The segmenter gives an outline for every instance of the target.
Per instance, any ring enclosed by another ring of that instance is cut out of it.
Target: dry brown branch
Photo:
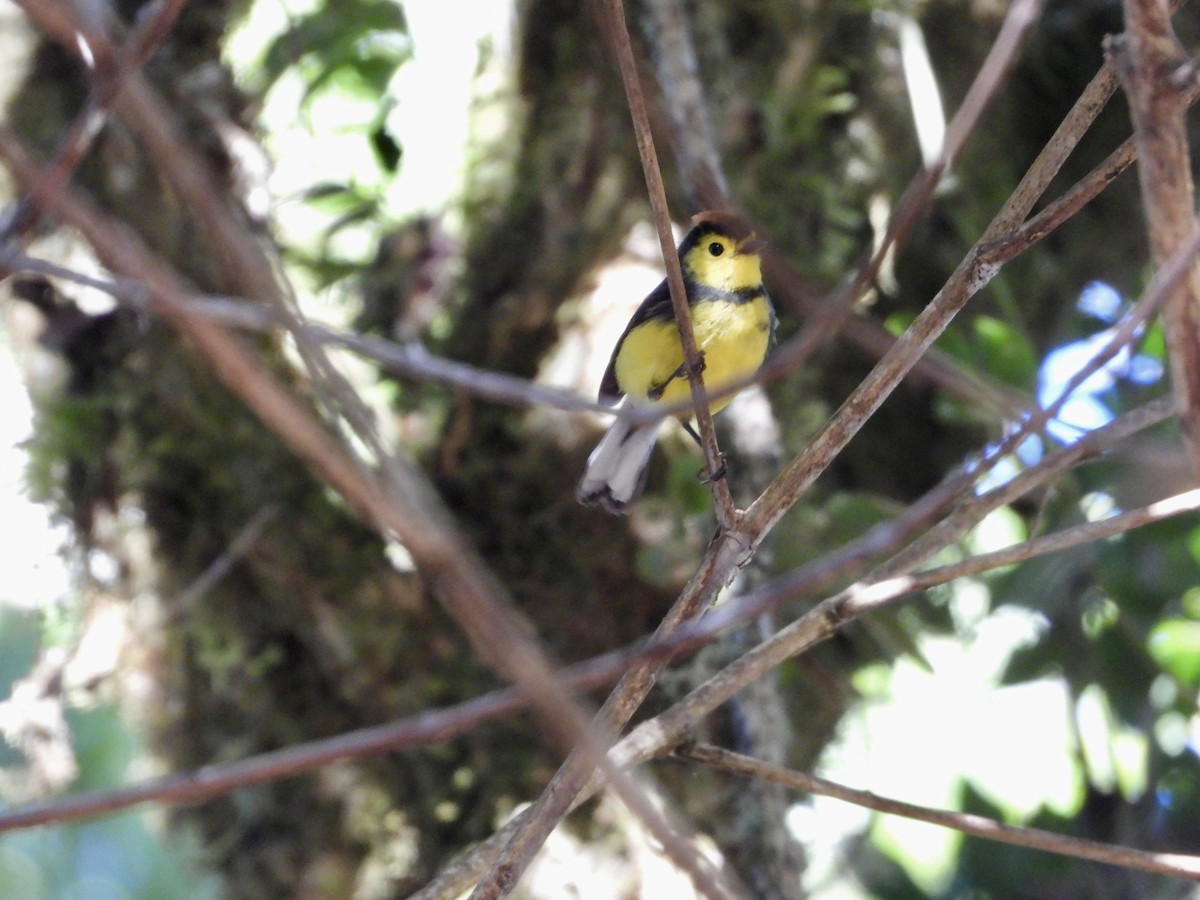
[[[1090,433],[1070,446],[1050,455],[997,488],[967,500],[935,526],[869,576],[872,582],[909,572],[934,553],[951,546],[992,511],[1026,496],[1082,462],[1096,457],[1126,437],[1169,419],[1172,411],[1167,401],[1154,401]],[[877,525],[861,538],[818,561],[779,578],[768,587],[726,605],[707,616],[700,625],[684,629],[680,640],[718,630],[737,622],[743,622],[799,596],[809,596],[834,580],[836,560],[860,564],[901,547],[906,535],[914,534],[923,517],[921,507],[942,508],[941,496],[949,492],[961,497],[961,482],[953,478],[909,508],[898,519]],[[937,537],[926,540],[927,533]]]
[[[246,557],[258,542],[267,526],[275,519],[279,511],[277,507],[268,505],[259,509],[239,531],[224,552],[210,563],[205,568],[180,594],[172,607],[172,617],[176,618],[190,614],[200,600],[228,575],[238,561]]]
[[[672,221],[640,80],[624,15],[623,0],[606,0],[603,5],[604,31],[610,49],[615,53],[630,112],[651,206],[666,270],[666,275],[684,355],[693,404],[691,408],[698,424],[708,473],[717,473],[724,467],[703,383],[703,360],[695,340],[690,307],[672,229]],[[724,478],[716,478],[711,481],[718,523],[726,530],[734,526],[735,512],[728,485]]]
[[[1087,175],[1061,196],[1028,219],[1007,238],[992,246],[981,248],[987,263],[1001,265],[1023,252],[1068,220],[1099,194],[1137,159],[1133,139],[1128,139]]]
[[[220,256],[224,272],[235,292],[261,302],[281,302],[282,294],[271,265],[259,242],[238,215],[225,201],[225,193],[218,189],[214,178],[175,125],[171,109],[140,75],[129,77],[117,110],[123,121],[142,141],[149,155],[178,194],[187,204],[198,225],[198,230]]]
[[[1137,159],[1137,142],[1130,137],[1113,151],[1086,176],[1036,214],[1027,219],[1007,236],[981,248],[981,260],[986,264],[1000,266],[1010,261],[1059,227],[1099,194]],[[1200,85],[1190,84],[1185,92],[1187,105],[1193,105],[1200,97]],[[1113,77],[1101,77],[1112,68],[1107,64],[1089,87],[1088,94],[1093,86],[1107,87]]]
[[[856,276],[855,301],[861,288],[874,282],[885,257],[903,244],[918,219],[926,210],[933,193],[945,172],[951,168],[1006,78],[1040,12],[1042,0],[1017,0],[1010,5],[1001,27],[985,59],[957,110],[947,126],[944,144],[936,161],[916,176],[897,204],[884,235],[868,264]]]
[[[986,501],[976,506],[970,522],[960,521],[959,526],[938,548],[946,546],[995,507],[1019,498],[1082,461],[1095,457],[1130,435],[1166,420],[1171,414],[1170,403],[1164,400],[1148,404],[1090,433],[1078,442],[1047,457],[1006,484],[985,495]],[[706,714],[742,687],[785,659],[812,646],[814,634],[823,626],[820,609],[816,609],[754,648],[693,693],[691,702]],[[728,624],[722,620],[739,621],[791,599],[811,594],[827,582],[826,571],[832,563],[826,558],[806,565],[762,589],[712,613],[697,625],[683,629],[680,639]],[[884,523],[838,553],[855,553],[867,559],[873,550],[884,550],[889,530],[899,537],[906,532],[892,523]],[[871,576],[875,580],[898,578],[898,566],[892,565],[881,575]],[[833,606],[846,601],[853,593],[844,592],[821,604]],[[703,698],[704,691],[724,691],[720,700],[715,693]],[[914,515],[911,508],[899,518],[903,519]]]
[[[527,697],[515,688],[505,688],[446,708],[426,711],[402,720],[297,745],[226,764],[207,766],[192,772],[174,774],[108,790],[86,792],[65,797],[53,798],[0,812],[0,832],[71,821],[109,814],[147,802],[183,804],[198,803],[237,789],[313,771],[338,761],[367,758],[412,748],[445,742],[478,728],[480,724],[517,713],[530,705]],[[611,654],[561,671],[557,677],[565,689],[585,691],[608,683],[617,678],[628,662],[624,654]]]
[[[1189,276],[1195,256],[1200,250],[1200,232],[1184,246],[1179,248],[1155,276],[1144,295],[1112,331],[1112,335],[1068,381],[1055,401],[1034,413],[1006,438],[980,469],[980,474],[1019,445],[1029,435],[1038,432],[1054,417],[1062,406],[1087,379],[1120,352],[1133,344],[1147,321],[1158,313],[1181,281]],[[966,498],[958,509],[890,562],[887,571],[894,573],[907,570],[956,540],[989,512],[1008,503],[1025,490],[1030,478],[1040,468],[1040,464],[1006,484],[984,494]],[[1057,459],[1064,454],[1058,454],[1050,459]]]
[[[1086,523],[1026,541],[1004,549],[974,556],[956,563],[922,571],[909,577],[911,590],[919,591],[960,578],[978,574],[1072,547],[1095,543],[1109,537],[1125,533],[1148,524],[1200,509],[1200,490],[1192,490],[1162,500],[1144,507],[1115,515],[1103,520]]]
[[[1188,60],[1174,35],[1166,0],[1125,0],[1126,35],[1109,40],[1106,50],[1116,62],[1129,102],[1139,159],[1138,172],[1153,258],[1160,266],[1196,234],[1195,196],[1186,126],[1188,100],[1178,75]],[[1163,319],[1179,419],[1194,473],[1200,478],[1200,267],[1193,265],[1188,277],[1178,287],[1164,308]]]
[[[100,58],[112,60],[112,74],[102,82],[94,93],[109,106],[115,106],[123,121],[143,142],[149,154],[200,224],[200,230],[214,245],[237,292],[260,301],[279,299],[280,291],[271,266],[256,239],[225,202],[213,176],[175,126],[173,113],[142,77],[140,70],[154,49],[165,38],[183,3],[177,0],[149,5],[139,17],[140,24],[122,49],[115,46],[103,28],[91,24],[59,4],[21,4],[29,18],[67,50],[79,55],[78,35],[85,34],[91,52]],[[68,142],[70,168],[44,168],[47,180],[40,187],[40,194],[63,187],[90,144],[77,148]],[[97,133],[103,119],[93,123]]]
[[[1009,825],[981,816],[924,807],[859,790],[709,745],[691,745],[678,748],[677,755],[728,772],[775,783],[800,792],[828,796],[881,812],[947,827],[972,836],[1062,855],[1139,870],[1200,881],[1200,857],[1180,854],[1150,852],[1061,835],[1039,829]]]
[[[985,270],[999,263],[990,256],[1000,247],[1021,243],[1020,227],[1025,217],[1045,192],[1053,178],[1108,102],[1117,87],[1117,79],[1111,65],[1106,63],[1087,86],[988,229],[996,243],[981,238],[978,247]],[[971,376],[961,365],[930,347],[911,370],[911,374],[920,375],[931,384],[969,400],[983,401],[988,407],[1010,415],[1020,412],[1023,404],[1015,403],[1009,395]],[[894,347],[897,339],[870,320],[850,316],[841,326],[843,336],[881,359]],[[818,315],[823,312],[823,306],[810,301],[806,292],[795,291],[793,295],[805,302]],[[789,352],[796,352],[800,359],[806,358],[808,352],[790,351],[789,346],[782,347],[774,356],[781,359],[781,367]],[[774,375],[774,357],[763,377],[769,381]],[[1052,230],[1048,228],[1037,235],[1039,239]],[[994,277],[994,270],[985,273]],[[792,340],[799,342],[803,335]]]

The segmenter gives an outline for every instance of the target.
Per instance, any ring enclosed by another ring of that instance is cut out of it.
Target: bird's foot
[[[701,484],[709,484],[724,479],[727,473],[727,466],[725,453],[720,453],[720,465],[716,472],[709,474],[706,466],[697,472],[697,478]]]

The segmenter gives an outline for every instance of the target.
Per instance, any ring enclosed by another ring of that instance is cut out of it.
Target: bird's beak
[[[742,255],[759,254],[767,247],[767,243],[764,239],[752,238],[741,243],[736,251],[736,255]]]

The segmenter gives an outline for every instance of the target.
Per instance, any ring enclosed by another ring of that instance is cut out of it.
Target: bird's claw
[[[721,462],[719,467],[715,473],[708,474],[707,468],[703,468],[698,471],[696,476],[701,484],[709,484],[724,479],[727,473],[727,467],[725,454],[721,452],[720,457]]]

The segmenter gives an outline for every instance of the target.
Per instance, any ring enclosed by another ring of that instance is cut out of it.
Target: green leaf
[[[303,60],[314,57],[320,61],[319,75],[313,82],[318,84],[333,70],[371,58],[378,60],[389,59],[392,71],[410,57],[411,49],[407,42],[368,40],[371,36],[407,34],[407,25],[400,7],[394,3],[375,0],[346,0],[317,9],[296,20],[292,27],[275,39],[266,52],[262,67],[263,91],[267,90],[286,71]]]
[[[891,334],[896,337],[902,334],[905,329],[910,325],[915,318],[915,314],[907,311],[900,311],[887,316],[884,323],[885,329]]]
[[[1166,358],[1165,337],[1160,320],[1155,320],[1147,329],[1140,346],[1140,352],[1161,362],[1165,362]]]
[[[1154,659],[1174,677],[1187,684],[1194,686],[1200,683],[1200,622],[1182,619],[1170,619],[1160,622],[1152,631],[1148,640],[1148,648]]]
[[[974,361],[976,365],[1009,384],[1023,387],[1031,385],[1036,379],[1038,363],[1034,349],[1024,335],[1006,323],[988,316],[979,316],[972,322],[974,341],[978,355]]]

